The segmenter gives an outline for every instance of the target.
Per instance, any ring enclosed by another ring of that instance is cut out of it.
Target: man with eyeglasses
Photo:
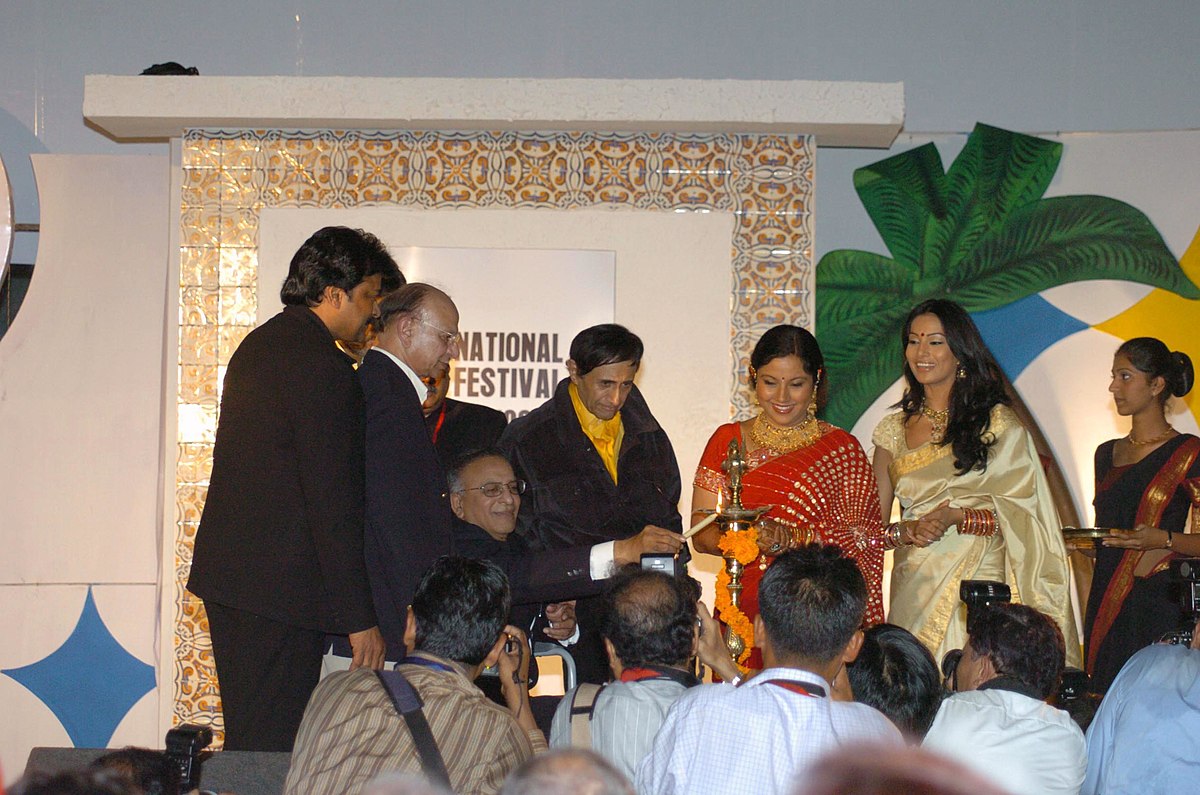
[[[444,472],[426,427],[421,405],[429,392],[422,379],[432,376],[459,355],[458,312],[449,295],[426,283],[410,283],[384,297],[379,306],[377,346],[367,352],[358,370],[366,407],[366,508],[365,557],[375,608],[387,647],[387,660],[397,660],[405,657],[404,633],[406,613],[419,580],[438,558],[451,553],[451,513]]]
[[[454,514],[452,529],[455,554],[491,560],[505,570],[512,588],[514,609],[534,606],[533,617],[546,602],[547,636],[557,640],[569,640],[574,630],[573,612],[562,601],[600,593],[602,580],[593,579],[590,563],[594,547],[583,545],[545,551],[534,551],[525,538],[514,532],[526,483],[516,477],[510,464],[500,449],[490,448],[464,455],[452,465],[448,475],[451,508]],[[613,544],[610,562],[618,566],[639,561],[642,546],[631,538]],[[607,575],[613,565],[598,567]],[[604,548],[600,554],[608,555],[608,545],[596,545]]]

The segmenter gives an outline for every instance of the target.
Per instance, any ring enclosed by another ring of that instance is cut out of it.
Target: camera
[[[1175,645],[1191,645],[1193,638],[1193,626],[1200,618],[1200,558],[1183,558],[1170,561],[1170,568],[1172,584],[1179,589],[1180,606],[1188,621],[1187,626],[1164,635],[1159,642]]]
[[[965,580],[960,582],[960,599],[965,606],[967,612],[966,621],[967,630],[969,635],[973,617],[980,609],[993,604],[1007,603],[1011,602],[1011,588],[1003,582],[984,580]],[[957,691],[957,667],[964,652],[960,649],[953,649],[946,652],[941,662],[944,688],[950,691]]]
[[[965,580],[960,583],[960,599],[966,607],[967,614],[966,619],[967,632],[969,636],[973,616],[982,608],[990,605],[1011,602],[1011,588],[1003,582],[984,580]]]
[[[210,727],[193,724],[183,724],[168,731],[165,740],[165,755],[179,767],[181,775],[181,792],[189,792],[199,788],[201,775],[201,752],[211,744],[213,737]]]
[[[673,554],[667,553],[642,553],[640,560],[642,569],[652,571],[658,571],[673,577],[679,576],[677,559]]]

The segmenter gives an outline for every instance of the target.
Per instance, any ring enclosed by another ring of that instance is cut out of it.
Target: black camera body
[[[679,577],[678,560],[676,556],[670,553],[642,553],[640,560],[642,569],[652,571],[658,571],[673,577]]]
[[[1200,618],[1200,558],[1183,558],[1169,561],[1172,583],[1179,588],[1180,607],[1187,617],[1188,625],[1176,631],[1168,633],[1161,638],[1160,642],[1169,644],[1190,646],[1193,640],[1193,627]]]
[[[179,766],[181,777],[181,792],[189,792],[199,788],[201,775],[202,753],[212,742],[213,736],[210,727],[193,724],[182,724],[167,732],[165,740],[165,752],[169,759]]]
[[[1011,603],[1011,588],[1003,582],[987,580],[963,580],[960,584],[960,600],[965,604],[967,612],[966,624],[969,635],[973,617],[981,609],[992,604]]]
[[[966,624],[969,636],[973,617],[981,609],[992,604],[1007,603],[1011,602],[1011,588],[1006,584],[998,581],[982,580],[963,580],[960,584],[960,598],[967,610]],[[957,691],[957,667],[963,653],[961,649],[953,649],[946,652],[941,662],[944,687],[950,691]]]

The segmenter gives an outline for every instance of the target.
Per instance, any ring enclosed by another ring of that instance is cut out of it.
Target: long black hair
[[[957,303],[943,299],[930,299],[919,304],[910,311],[903,326],[901,337],[901,354],[907,350],[908,340],[914,320],[921,315],[932,314],[940,320],[951,351],[960,364],[950,395],[948,424],[941,445],[951,444],[957,473],[961,475],[975,469],[986,470],[989,446],[996,440],[988,432],[991,410],[998,404],[1007,404],[1009,400],[1004,389],[1002,372],[967,312]],[[907,420],[919,414],[925,398],[924,389],[911,370],[905,356],[904,375],[907,386],[899,405]]]

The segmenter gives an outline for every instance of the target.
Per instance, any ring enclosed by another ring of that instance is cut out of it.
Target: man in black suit
[[[207,499],[195,543],[188,588],[205,602],[222,698],[226,750],[290,751],[308,698],[318,681],[325,632],[349,634],[354,666],[381,667],[385,650],[367,585],[363,549],[363,398],[350,359],[337,348],[336,340],[360,341],[381,293],[402,283],[403,277],[381,241],[368,233],[343,227],[326,227],[313,234],[295,254],[281,292],[284,310],[247,335],[231,359],[226,374]]]
[[[386,296],[379,306],[377,346],[367,352],[358,370],[366,405],[366,515],[365,548],[371,589],[381,630],[388,646],[388,659],[399,660],[405,656],[404,633],[407,610],[420,578],[438,558],[451,553],[451,514],[445,475],[426,427],[421,405],[429,391],[423,381],[459,355],[458,312],[448,295],[428,284],[411,283]]]
[[[572,631],[558,632],[561,615],[574,615],[559,602],[577,597],[600,594],[605,579],[621,566],[639,562],[642,553],[651,542],[647,534],[638,534],[611,544],[583,545],[543,551],[534,550],[525,538],[514,532],[527,483],[516,478],[512,467],[499,448],[488,448],[466,454],[451,465],[448,475],[451,508],[454,514],[452,532],[455,555],[489,560],[500,566],[509,578],[514,612],[512,622],[529,630],[529,619],[546,602],[547,636],[559,640],[571,639]]]
[[[426,423],[443,467],[447,469],[465,454],[493,447],[499,439],[507,424],[507,416],[502,412],[484,405],[455,400],[447,397],[451,381],[449,370],[441,370],[426,381],[431,393],[422,405]]]
[[[681,493],[680,474],[671,443],[633,382],[644,350],[640,338],[621,325],[605,324],[583,330],[572,340],[567,366],[570,378],[561,381],[549,402],[509,424],[499,444],[509,457],[517,477],[529,482],[529,495],[521,504],[519,530],[537,549],[559,549],[581,545],[603,545],[640,536],[645,552],[675,552],[683,546],[681,517],[677,508]],[[582,636],[574,651],[580,681],[604,683],[609,675],[607,659],[598,631],[600,601],[590,597],[576,605]]]

